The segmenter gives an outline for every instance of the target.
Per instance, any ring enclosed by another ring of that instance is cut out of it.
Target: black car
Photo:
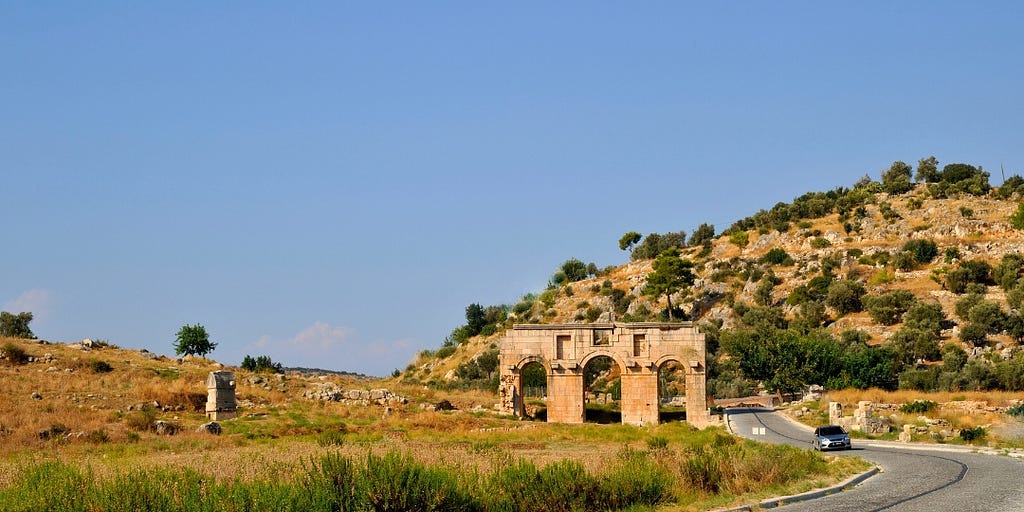
[[[817,450],[844,449],[851,449],[852,446],[849,434],[841,427],[837,425],[826,425],[815,428],[814,437],[812,443],[812,447]]]

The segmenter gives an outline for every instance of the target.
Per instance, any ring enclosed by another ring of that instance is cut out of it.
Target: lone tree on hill
[[[883,190],[891,195],[903,194],[912,190],[913,186],[911,181],[912,175],[912,168],[907,164],[901,161],[895,161],[888,170],[885,171],[881,174]]]
[[[0,313],[0,336],[33,339],[35,337],[28,325],[33,318],[32,312],[22,312],[16,315],[5,311]]]
[[[186,324],[180,328],[176,335],[176,339],[174,347],[177,354],[205,356],[216,348],[216,343],[210,342],[208,333],[201,324],[190,325]]]
[[[630,231],[625,234],[620,238],[619,243],[619,248],[622,250],[626,250],[630,249],[638,243],[642,239],[642,235],[639,233],[634,231]]]
[[[674,321],[671,299],[671,295],[692,285],[696,279],[692,269],[694,265],[690,260],[680,258],[679,248],[671,248],[658,255],[652,266],[653,270],[647,277],[647,283],[644,289],[644,294],[653,297],[666,296],[668,305],[669,321]]]

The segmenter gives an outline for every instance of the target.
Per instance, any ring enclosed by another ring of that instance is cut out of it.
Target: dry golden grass
[[[865,390],[852,389],[829,391],[826,401],[837,401],[842,403],[855,405],[859,401],[866,400],[879,403],[892,403],[899,404],[911,402],[915,400],[930,400],[938,403],[955,402],[959,401],[982,402],[990,406],[1007,406],[1022,398],[1019,392],[996,391],[974,392],[924,392],[908,390],[889,391],[874,388]]]

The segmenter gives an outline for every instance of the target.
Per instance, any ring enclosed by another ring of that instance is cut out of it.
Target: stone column
[[[235,395],[236,385],[232,371],[214,371],[209,374],[207,379],[208,399],[205,409],[207,418],[214,421],[235,418],[237,414]]]
[[[568,423],[583,423],[585,418],[583,379],[582,368],[579,373],[567,370],[556,371],[549,376],[548,383],[547,422]]]
[[[621,386],[621,398],[620,402],[622,419],[622,424],[643,425],[657,424],[659,420],[658,375],[657,371],[651,371],[645,368],[640,368],[622,374],[620,378]]]
[[[523,417],[525,412],[522,393],[522,379],[521,374],[518,370],[514,370],[507,373],[503,372],[500,377],[499,388],[500,410],[503,413]]]
[[[829,402],[829,423],[838,425],[841,421],[843,415],[842,410],[842,404],[839,402]]]
[[[704,364],[700,360],[686,361],[686,421],[697,428],[702,428],[708,425],[710,421],[707,405],[706,392],[706,377]]]

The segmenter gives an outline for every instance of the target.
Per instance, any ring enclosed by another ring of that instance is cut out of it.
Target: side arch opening
[[[521,375],[524,415],[529,418],[540,421],[547,421],[548,376],[546,368],[538,361],[531,361],[523,365],[520,371]]]
[[[658,383],[659,423],[686,421],[686,369],[681,362],[674,360],[669,360],[660,364],[658,368]]]

